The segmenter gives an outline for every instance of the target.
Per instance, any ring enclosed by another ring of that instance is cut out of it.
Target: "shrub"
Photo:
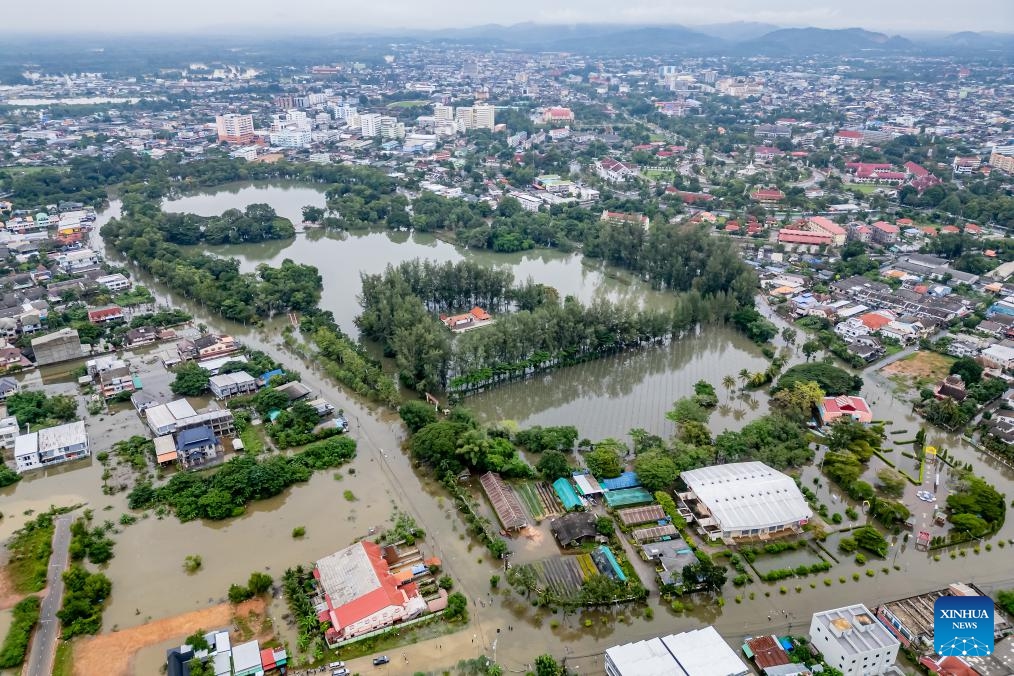
[[[780,586],[779,591],[779,593],[783,595],[786,594],[787,594],[788,591],[786,587],[784,586]]]
[[[858,573],[853,573],[852,578],[854,581],[858,582],[860,578],[860,574]]]
[[[865,573],[867,577],[871,577],[871,578],[875,576],[875,571],[872,569],[866,569]]]
[[[186,572],[191,573],[197,572],[202,566],[202,557],[199,555],[189,555],[185,557],[183,566]]]
[[[301,538],[305,536],[306,532],[306,528],[303,526],[298,526],[292,529],[292,538]]]
[[[865,555],[861,553],[857,553],[855,557],[855,562],[857,565],[861,565],[865,564],[866,560],[866,559]]]
[[[15,605],[12,612],[12,620],[6,636],[0,650],[0,669],[14,669],[22,664],[26,656],[32,632],[39,618],[41,601],[38,597],[29,596]]]
[[[490,587],[494,589],[498,588],[498,586],[500,579],[499,575],[494,574],[490,577],[489,584],[490,582]]]
[[[837,512],[836,512],[831,515],[831,519],[834,524],[841,524],[843,520],[843,518],[841,514]]]

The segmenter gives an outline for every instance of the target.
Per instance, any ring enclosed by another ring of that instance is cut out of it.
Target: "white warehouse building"
[[[685,632],[612,647],[606,650],[604,667],[607,676],[744,676],[753,673],[711,625],[702,628]]]
[[[812,617],[809,633],[811,645],[822,653],[828,665],[839,670],[846,676],[876,676],[891,672],[901,644],[862,603],[816,613]]]
[[[678,495],[694,514],[697,525],[707,537],[729,541],[740,539],[767,539],[774,536],[799,532],[812,516],[812,511],[792,478],[760,462],[753,461],[706,467],[681,473],[681,477],[687,485],[688,491]]]

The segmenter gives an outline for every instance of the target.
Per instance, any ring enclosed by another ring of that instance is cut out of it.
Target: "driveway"
[[[47,592],[41,603],[40,617],[30,649],[30,653],[22,672],[22,676],[47,676],[52,673],[55,650],[55,643],[60,633],[59,622],[55,615],[61,604],[64,586],[62,575],[68,565],[71,516],[64,514],[56,518],[52,553],[49,564],[47,580]]]

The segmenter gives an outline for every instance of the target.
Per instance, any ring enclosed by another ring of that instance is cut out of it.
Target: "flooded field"
[[[610,645],[712,623],[729,638],[764,631],[802,630],[813,611],[852,602],[899,597],[944,586],[955,580],[973,581],[987,589],[1013,584],[1008,552],[998,549],[940,561],[901,542],[890,552],[890,570],[858,583],[839,584],[836,579],[857,570],[850,558],[827,573],[836,583],[781,596],[776,585],[756,583],[741,592],[757,591],[755,600],[730,601],[723,607],[703,598],[687,612],[675,613],[653,595],[654,620],[645,619],[640,608],[628,608],[563,615],[534,610],[524,598],[501,592],[490,595],[489,577],[503,570],[464,535],[464,526],[429,478],[417,474],[400,448],[404,437],[394,415],[356,401],[325,379],[314,364],[303,362],[280,346],[280,322],[257,328],[226,323],[152,284],[161,301],[185,308],[214,330],[226,331],[301,371],[305,384],[347,412],[360,455],[339,473],[323,472],[275,498],[252,505],[244,516],[227,521],[179,523],[175,518],[150,515],[116,535],[116,555],[106,570],[115,585],[102,630],[109,631],[213,605],[223,598],[230,583],[244,581],[253,570],[266,570],[277,578],[285,568],[328,554],[388,521],[395,505],[411,514],[427,534],[422,548],[438,557],[472,603],[470,627],[442,641],[445,653],[433,653],[429,644],[412,647],[435,659],[432,669],[496,648],[498,662],[517,672],[538,652],[566,653],[582,673],[601,673],[601,651]],[[734,332],[711,328],[696,337],[562,370],[474,396],[465,402],[488,420],[511,419],[527,424],[573,424],[587,437],[624,436],[634,426],[669,435],[664,412],[700,378],[719,386],[722,376],[765,364],[758,350]],[[510,256],[462,251],[447,243],[394,233],[379,232],[347,236],[301,236],[292,242],[221,249],[221,254],[239,254],[245,268],[287,257],[319,266],[325,278],[325,304],[347,329],[357,312],[358,270],[381,271],[385,265],[420,256],[449,261],[474,256],[490,264],[512,265],[518,278],[530,276],[587,300],[601,294],[630,302],[666,302],[662,297],[621,276],[586,265],[578,256],[541,252]],[[26,520],[25,511],[83,502],[95,509],[97,518],[117,520],[126,510],[125,495],[104,496],[101,490],[101,465],[91,460],[32,475],[17,485],[0,490],[2,538]],[[310,202],[307,194],[279,189],[242,190],[217,194],[203,206],[192,201],[185,209],[211,214],[257,201],[270,202],[281,214]],[[1009,495],[1014,495],[1014,471],[984,457],[959,438],[929,430],[927,442],[945,449]],[[868,372],[865,393],[877,418],[894,420],[897,427],[915,431],[920,423],[883,378]],[[146,429],[136,414],[130,410],[86,418],[94,452]],[[712,418],[712,429],[735,428],[767,410],[763,393],[754,394],[749,402],[719,389],[720,407]],[[833,511],[844,510],[845,500],[833,486],[811,484],[817,468],[806,468],[802,478]],[[74,391],[69,375],[41,371],[25,377],[51,391]],[[154,674],[170,641],[139,654],[134,673]],[[511,547],[531,561],[557,548],[553,542],[513,541]],[[202,555],[202,570],[188,575],[181,564],[187,554]],[[285,604],[274,602],[270,614],[279,621]],[[1011,519],[997,537],[1014,538]],[[295,541],[290,531],[304,525],[307,536]],[[152,388],[161,389],[166,381],[151,373]],[[342,497],[345,489],[354,492],[355,502]],[[117,213],[115,203],[103,216]],[[185,199],[171,204],[182,210]]]

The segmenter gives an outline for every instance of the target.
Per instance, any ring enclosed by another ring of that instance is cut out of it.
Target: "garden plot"
[[[537,522],[549,517],[560,515],[563,511],[551,487],[546,482],[526,482],[519,485],[516,490],[526,508]]]

